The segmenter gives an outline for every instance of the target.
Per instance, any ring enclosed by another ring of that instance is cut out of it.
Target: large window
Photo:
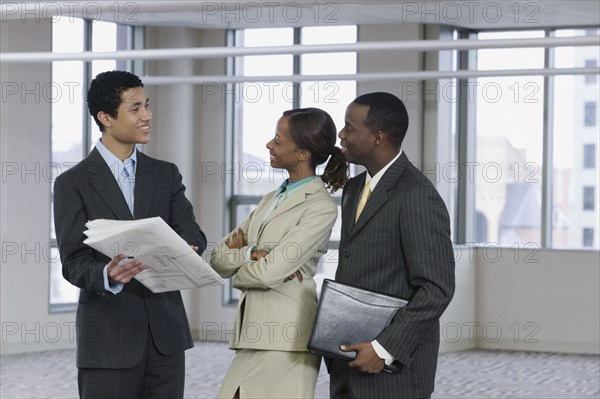
[[[87,62],[79,61],[68,61],[52,62],[52,86],[53,92],[51,132],[52,142],[52,163],[53,180],[62,172],[73,166],[85,156],[93,146],[100,135],[95,123],[88,113],[85,98],[87,84],[93,76],[105,70],[120,69],[127,69],[127,65],[113,60]],[[61,53],[68,52],[81,52],[86,50],[101,51],[112,51],[129,48],[130,29],[113,23],[98,21],[88,21],[76,18],[56,18],[52,25],[52,44],[53,52]],[[49,303],[51,311],[70,311],[75,308],[79,290],[64,279],[57,249],[53,215],[51,211],[50,231],[50,292]]]
[[[273,136],[276,122],[284,111],[294,106],[295,91],[293,82],[285,81],[285,77],[294,74],[294,57],[290,55],[271,55],[267,56],[246,56],[237,60],[237,74],[256,79],[261,76],[283,76],[280,82],[265,82],[255,81],[236,85],[234,99],[238,124],[235,129],[234,152],[234,166],[239,172],[233,182],[233,195],[260,196],[276,188],[283,179],[281,172],[272,172],[269,167],[269,155],[265,145]],[[245,47],[290,45],[294,43],[294,28],[282,28],[280,29],[250,29],[238,31],[236,39],[239,45]],[[248,205],[245,212],[241,209],[240,219],[244,220],[251,209]]]
[[[476,154],[475,161],[475,205],[477,217],[477,224],[475,241],[496,243],[507,246],[524,246],[530,243],[540,243],[541,233],[541,185],[544,91],[543,78],[536,76],[512,76],[508,77],[478,78],[474,87],[476,116],[475,127]],[[540,48],[524,49],[493,49],[479,50],[477,54],[477,70],[488,70],[542,68],[544,64],[544,50]],[[539,38],[545,36],[543,31],[503,32],[479,33],[479,39]]]
[[[537,76],[512,76],[511,71],[505,77],[501,70],[510,69],[575,68],[597,65],[599,47],[561,47],[545,49],[539,48],[483,49],[468,53],[468,61],[461,64],[477,70],[499,70],[498,77],[479,78],[469,82],[468,101],[462,101],[459,121],[459,126],[467,126],[463,141],[474,144],[458,146],[458,161],[467,164],[468,188],[463,190],[464,196],[458,198],[459,209],[465,209],[457,223],[467,226],[464,240],[510,247],[599,248],[598,235],[593,233],[600,228],[598,189],[599,176],[597,167],[599,130],[597,121],[600,98],[598,82],[583,75]],[[572,37],[588,34],[585,30],[532,31],[479,32],[477,36],[479,40],[519,38]]]
[[[482,49],[470,52],[452,52],[455,69],[498,70],[497,76],[447,82],[447,87],[461,87],[452,96],[456,100],[439,134],[457,134],[460,138],[445,140],[452,161],[465,166],[463,175],[469,181],[455,183],[441,190],[450,208],[454,223],[461,231],[456,242],[473,242],[523,248],[598,248],[598,191],[598,106],[600,102],[598,80],[587,75],[565,75],[544,77],[537,73],[514,75],[510,70],[593,67],[597,65],[598,47],[569,47],[543,48],[544,37],[570,37],[588,34],[585,30],[525,30],[476,33],[477,40],[510,39],[540,39],[539,48]],[[318,106],[330,112],[337,123],[341,123],[346,99],[355,96],[356,82],[326,82],[310,79],[311,75],[330,73],[356,73],[356,57],[354,53],[336,53],[250,57],[236,59],[237,73],[255,79],[239,87],[235,96],[236,116],[233,143],[235,168],[239,172],[231,190],[231,228],[242,221],[265,193],[276,188],[286,176],[268,168],[265,144],[271,137],[276,121],[284,109],[302,106]],[[356,40],[356,29],[352,27],[317,27],[298,29],[251,29],[238,32],[237,45],[258,46],[303,44],[348,43]],[[339,236],[339,224],[334,228],[331,250],[327,257],[335,271],[336,247]],[[260,75],[283,76],[279,82],[259,83]],[[307,76],[301,83],[286,81],[285,77],[293,74]],[[320,271],[327,275],[329,269],[320,264]]]
[[[276,123],[285,110],[301,107],[318,107],[330,113],[339,131],[343,123],[345,108],[349,98],[354,98],[356,93],[356,81],[334,81],[310,80],[310,75],[329,74],[356,74],[356,53],[276,55],[238,57],[234,62],[234,74],[248,77],[248,82],[237,85],[231,100],[234,105],[231,170],[235,171],[232,176],[230,229],[234,227],[246,218],[265,194],[277,188],[287,177],[286,171],[271,169],[266,144],[273,137]],[[235,34],[235,45],[248,47],[261,46],[277,46],[297,44],[335,44],[356,42],[356,26],[336,26],[332,27],[253,29],[238,30]],[[341,223],[339,217],[331,237],[331,250],[321,260],[319,267],[319,276],[330,275],[334,272],[337,261],[336,244],[339,240]],[[237,298],[237,290],[226,289],[225,302],[234,302]],[[306,75],[307,79],[299,83],[286,80],[290,75]],[[280,81],[260,82],[260,76],[282,76]]]
[[[53,180],[62,172],[77,163],[85,155],[84,144],[84,98],[83,94],[85,85],[84,70],[84,63],[80,61],[52,62],[52,78],[56,95],[52,107],[51,135],[52,139],[52,161],[55,166]],[[71,309],[77,300],[78,289],[69,283],[62,277],[61,264],[59,258],[54,227],[53,202],[51,202],[51,227],[50,231],[51,241],[50,284],[50,295],[49,302],[51,310]],[[75,19],[59,18],[52,24],[52,44],[53,52],[80,52],[85,50],[85,35],[86,25],[83,19]],[[73,87],[72,91],[65,92],[66,87]],[[58,95],[59,88],[62,93]]]
[[[549,177],[552,183],[552,197],[545,197],[552,212],[550,246],[557,248],[599,248],[598,239],[591,234],[599,228],[598,198],[593,194],[597,191],[599,175],[597,164],[598,143],[600,130],[596,122],[597,105],[600,96],[598,82],[587,77],[595,75],[573,76],[566,75],[549,78],[549,82],[553,90],[548,98],[552,119],[548,121],[549,142],[552,146],[552,166],[549,170]],[[559,68],[572,68],[590,65],[590,60],[598,58],[600,50],[596,47],[561,47],[553,50],[550,65]],[[553,35],[559,37],[583,36],[589,33],[584,30],[556,30]],[[582,240],[581,235],[586,227],[591,233],[585,233],[586,238]]]

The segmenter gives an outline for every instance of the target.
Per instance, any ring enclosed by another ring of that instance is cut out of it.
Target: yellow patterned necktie
[[[368,181],[367,181],[363,189],[362,193],[357,209],[356,213],[355,222],[356,223],[365,206],[366,203],[371,194],[370,184],[370,180]]]

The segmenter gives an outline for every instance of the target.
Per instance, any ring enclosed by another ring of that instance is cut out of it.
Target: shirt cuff
[[[376,341],[378,340],[373,340],[371,343],[373,347],[373,348],[378,356],[379,357],[384,360],[385,364],[385,365],[389,366],[390,365],[394,362],[395,358]]]
[[[257,246],[255,245],[249,245],[243,253],[244,261],[247,262],[252,262],[251,256],[251,252],[257,248]]]
[[[108,264],[104,267],[103,271],[104,285],[105,290],[114,294],[115,295],[119,293],[120,293],[123,288],[123,283],[111,282],[108,277],[108,271],[107,273]]]

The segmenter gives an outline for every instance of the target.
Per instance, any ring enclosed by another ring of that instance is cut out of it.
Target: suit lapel
[[[406,166],[408,159],[404,152],[403,152],[399,158],[392,164],[384,174],[379,182],[376,186],[368,200],[356,224],[353,223],[354,218],[350,222],[352,227],[350,233],[350,237],[356,234],[377,212],[389,199],[389,191],[393,190]],[[351,212],[352,218],[354,217],[358,203],[359,193],[354,196],[357,204],[354,204],[353,212]],[[362,181],[364,186],[364,178]]]
[[[106,163],[95,147],[86,159],[87,164],[85,170],[86,175],[89,182],[98,194],[114,214],[116,220],[129,220],[134,219],[132,215],[115,178],[112,171]]]
[[[252,222],[249,227],[248,234],[248,242],[256,242],[258,239],[259,232],[262,231],[262,221],[275,192],[270,192],[272,193],[266,195],[261,201],[255,211],[253,217]]]
[[[138,151],[137,156],[137,160],[138,164],[136,168],[135,184],[134,207],[135,218],[138,219],[144,218],[148,215],[152,201],[155,189],[155,185],[154,183],[158,177],[158,166],[156,162],[149,157]]]
[[[266,225],[273,219],[279,215],[287,211],[304,202],[309,194],[312,194],[318,191],[323,185],[319,177],[314,179],[314,180],[306,184],[300,188],[287,198],[274,210],[271,213],[267,218],[261,225],[257,237],[261,235]]]

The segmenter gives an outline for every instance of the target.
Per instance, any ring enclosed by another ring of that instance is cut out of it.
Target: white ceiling
[[[211,2],[198,1],[194,2],[181,2],[147,1],[140,4],[137,16],[141,23],[149,24],[220,28],[228,27],[249,28],[284,26],[303,26],[337,24],[426,23],[435,23],[475,29],[491,29],[596,26],[600,25],[600,0],[558,0],[536,1],[499,0],[461,1],[428,1],[358,1],[284,2],[273,1]]]
[[[4,1],[0,0],[1,20],[18,19],[47,18],[55,15],[64,16],[85,16],[89,18],[138,25],[182,26],[200,28],[257,28],[266,27],[397,23],[434,23],[474,29],[537,29],[549,27],[569,27],[600,26],[600,0],[524,0],[406,1],[287,1],[166,1],[148,0],[144,1],[24,2]]]

